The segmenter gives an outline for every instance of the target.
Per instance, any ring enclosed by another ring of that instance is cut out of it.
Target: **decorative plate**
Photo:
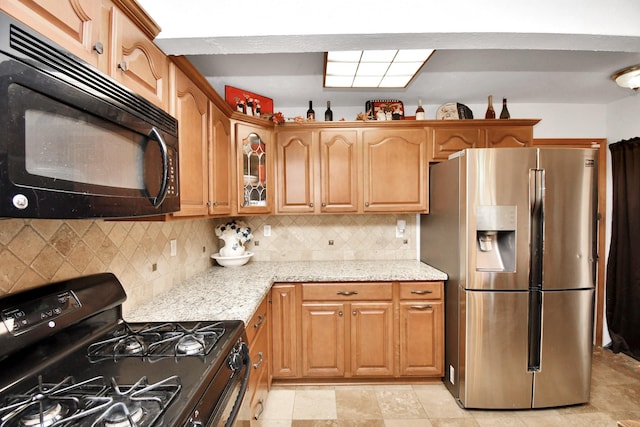
[[[438,109],[436,113],[436,120],[446,120],[469,119],[473,119],[473,113],[466,105],[458,103],[452,102],[441,105]]]

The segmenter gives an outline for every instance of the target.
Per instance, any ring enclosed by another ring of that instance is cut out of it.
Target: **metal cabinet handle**
[[[120,61],[122,62],[118,63],[118,68],[124,72],[126,72],[128,68],[126,61]]]
[[[104,47],[102,42],[98,41],[93,45],[93,49],[96,53],[101,55],[102,54],[104,53]]]
[[[313,208],[314,204],[312,201],[310,204],[309,202],[309,207]]]
[[[257,421],[263,412],[264,410],[264,400],[262,399],[261,398],[258,402],[259,406],[260,404],[260,408],[259,410],[253,417],[253,419]]]
[[[369,207],[369,202],[365,202],[365,207]]]
[[[263,353],[258,351],[259,361],[254,364],[253,363],[253,368],[256,369],[263,363]]]
[[[353,316],[356,316],[357,315],[357,311],[355,310],[353,310],[352,313]]]
[[[432,305],[414,305],[410,307],[413,309],[420,310],[425,310],[432,309]]]
[[[341,316],[343,316],[343,311],[339,310],[341,311],[338,311],[338,315]]]
[[[430,294],[434,292],[431,290],[412,290],[411,293],[414,294],[421,295]]]
[[[258,315],[258,321],[252,326],[256,329],[260,327],[263,323],[265,319],[266,315]]]
[[[356,291],[337,291],[336,294],[338,295],[349,296],[356,295],[359,293]]]
[[[322,202],[324,203],[321,203],[322,208],[323,207],[326,207],[327,206],[326,203]]]

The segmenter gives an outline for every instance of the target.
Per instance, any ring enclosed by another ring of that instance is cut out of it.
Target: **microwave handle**
[[[152,198],[152,204],[156,207],[160,206],[166,198],[168,190],[168,183],[169,179],[168,168],[168,150],[165,142],[161,134],[156,127],[152,127],[151,131],[149,133],[149,137],[157,142],[160,148],[162,155],[163,170],[162,177],[162,184],[157,196]]]

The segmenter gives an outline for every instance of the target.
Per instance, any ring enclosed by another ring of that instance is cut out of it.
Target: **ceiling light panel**
[[[383,87],[388,88],[392,87],[401,88],[406,87],[425,62],[430,57],[434,50],[430,49],[418,49],[414,50],[385,50],[363,51],[335,51],[326,53],[324,87]]]

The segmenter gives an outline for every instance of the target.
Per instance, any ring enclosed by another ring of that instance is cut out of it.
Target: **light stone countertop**
[[[394,260],[392,261],[315,261],[293,262],[252,262],[240,267],[213,267],[174,286],[168,291],[123,313],[126,321],[133,322],[241,320],[247,323],[273,284],[277,282],[380,281],[409,280],[447,280],[446,274],[424,263],[412,260]]]

